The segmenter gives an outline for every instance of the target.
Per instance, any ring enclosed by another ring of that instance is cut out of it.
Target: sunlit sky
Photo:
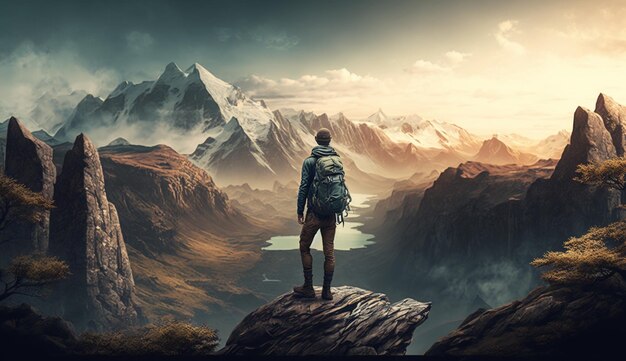
[[[65,93],[81,89],[104,97],[122,80],[138,81],[156,78],[168,62],[175,61],[183,69],[197,61],[223,80],[236,84],[255,97],[265,99],[271,108],[289,107],[327,113],[343,112],[352,119],[363,118],[381,108],[389,115],[415,113],[424,117],[455,123],[477,134],[515,133],[537,138],[571,127],[572,116],[577,104],[593,109],[598,93],[603,92],[626,104],[626,2],[614,1],[284,1],[16,1],[0,3],[0,118],[25,114],[42,92]]]

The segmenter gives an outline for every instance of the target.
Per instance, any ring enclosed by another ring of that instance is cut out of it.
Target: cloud
[[[32,126],[37,129],[37,119],[29,119],[29,115],[37,103],[38,99],[44,95],[60,98],[75,92],[85,91],[97,95],[106,94],[120,82],[120,75],[116,72],[108,68],[90,69],[85,66],[78,52],[67,46],[53,51],[36,48],[31,42],[24,42],[7,56],[0,59],[0,78],[5,86],[0,86],[0,119],[5,119],[12,115],[22,118],[28,126]]]
[[[420,59],[416,61],[409,67],[404,69],[406,73],[423,75],[426,74],[430,74],[445,73],[451,71],[451,68],[436,64],[432,62]]]
[[[514,54],[521,55],[526,52],[526,48],[521,44],[511,39],[514,34],[519,33],[519,30],[517,29],[518,21],[514,20],[506,20],[498,23],[498,30],[494,34],[494,36],[499,45],[505,50]]]
[[[455,65],[460,63],[464,61],[473,54],[469,53],[464,53],[453,50],[452,50],[450,51],[449,51],[444,54],[446,58],[450,63]]]
[[[132,51],[136,53],[142,52],[150,48],[155,42],[154,38],[148,33],[136,31],[132,31],[126,35],[126,40],[128,48]]]
[[[236,85],[255,98],[269,100],[273,108],[288,107],[296,107],[300,106],[309,109],[313,108],[320,111],[329,112],[348,111],[354,108],[362,108],[366,105],[365,98],[388,92],[388,85],[383,81],[369,75],[363,75],[357,74],[345,68],[326,70],[321,74],[306,74],[296,78],[284,78],[274,79],[258,75],[251,75],[237,82]]]

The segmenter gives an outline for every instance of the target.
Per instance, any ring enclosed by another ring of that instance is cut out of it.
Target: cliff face
[[[77,137],[72,149],[66,153],[62,171],[58,178],[54,194],[56,207],[51,213],[50,242],[50,252],[64,260],[70,265],[71,277],[61,283],[59,292],[63,316],[81,329],[108,329],[137,324],[140,317],[140,311],[136,302],[134,281],[116,209],[114,205],[108,201],[104,185],[104,178],[97,150],[88,138],[82,134]]]
[[[602,356],[615,356],[623,353],[622,340],[626,330],[626,300],[623,296],[623,284],[621,296],[613,287],[584,290],[561,286],[542,287],[531,292],[526,298],[489,310],[479,310],[471,315],[454,331],[433,345],[427,352],[426,356],[489,356],[512,357],[553,356],[588,357],[592,360]]]
[[[577,166],[581,164],[600,162],[624,154],[621,130],[626,117],[622,116],[623,107],[604,94],[600,94],[597,100],[595,112],[578,106],[573,119],[573,128],[569,145],[567,145],[550,179],[537,181],[528,189],[525,211],[527,239],[535,239],[542,238],[549,241],[547,248],[559,247],[562,241],[571,236],[580,234],[593,225],[605,225],[620,217],[617,210],[622,196],[617,191],[587,186],[574,181]]]
[[[165,145],[150,147],[121,145],[101,148],[100,155],[109,197],[117,206],[123,227],[132,246],[147,253],[154,254],[172,251],[182,246],[181,242],[176,242],[176,234],[186,231],[182,225],[188,223],[202,223],[215,234],[225,234],[234,229],[247,225],[247,219],[231,206],[227,196],[217,188],[210,176],[203,170],[197,167],[184,157]]]
[[[286,294],[252,312],[233,330],[221,354],[239,355],[403,355],[411,341],[413,330],[427,319],[431,303],[423,303],[410,299],[391,304],[385,295],[347,286],[333,288],[334,300],[326,302],[320,299],[306,300],[294,297],[292,293]]]
[[[56,173],[52,157],[52,148],[32,135],[16,118],[12,117],[8,123],[6,143],[6,151],[5,174],[26,186],[33,191],[42,193],[46,197],[52,200]],[[9,237],[13,240],[5,245],[7,249],[3,249],[3,257],[11,258],[15,255],[36,252],[46,252],[48,247],[50,211],[43,211],[40,221],[35,224],[29,224],[22,222],[11,223],[3,233],[3,237]]]
[[[554,162],[540,162],[530,166],[507,165],[498,166],[474,162],[467,162],[456,168],[449,168],[440,175],[436,181],[421,194],[407,190],[401,191],[406,197],[400,202],[396,202],[395,208],[387,213],[387,220],[396,223],[386,229],[394,236],[398,238],[402,249],[419,248],[419,252],[425,259],[438,260],[447,258],[480,256],[485,248],[500,249],[502,255],[511,251],[514,245],[502,246],[512,241],[510,233],[519,229],[521,220],[521,203],[529,186],[537,179],[549,177],[554,167]],[[399,247],[396,243],[393,248]]]
[[[238,283],[241,274],[253,266],[260,258],[260,240],[270,238],[262,235],[271,227],[247,216],[234,207],[226,194],[215,185],[211,176],[168,146],[160,145],[149,147],[122,144],[99,149],[108,197],[116,206],[127,245],[141,306],[149,318],[170,314],[178,318],[193,319],[199,322],[211,322],[216,327],[216,319],[225,314],[232,318],[243,317],[241,306],[247,302],[263,303]]]
[[[472,162],[444,171],[419,201],[416,197],[407,197],[404,202],[386,213],[397,216],[382,228],[388,234],[378,233],[393,241],[378,243],[379,252],[394,254],[392,263],[379,275],[381,285],[391,279],[402,285],[410,284],[415,289],[432,289],[434,294],[471,299],[478,293],[484,296],[489,303],[497,304],[521,296],[539,282],[535,272],[527,263],[548,250],[560,248],[564,239],[579,235],[591,226],[607,224],[619,217],[617,207],[621,201],[619,192],[584,185],[574,181],[576,167],[580,164],[600,161],[625,153],[621,141],[622,134],[623,108],[601,93],[598,99],[596,112],[577,107],[574,116],[571,140],[555,167],[554,161],[541,161],[530,167],[488,165]]]

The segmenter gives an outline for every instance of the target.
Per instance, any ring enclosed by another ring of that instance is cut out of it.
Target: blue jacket
[[[302,172],[301,181],[298,192],[297,207],[297,215],[303,215],[304,213],[305,203],[310,203],[311,191],[311,187],[315,174],[315,168],[317,159],[323,156],[338,155],[332,147],[318,145],[312,149],[311,155],[304,160],[302,167]]]

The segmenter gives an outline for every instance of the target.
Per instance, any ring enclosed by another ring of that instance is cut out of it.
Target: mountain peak
[[[525,164],[530,161],[529,157],[514,150],[500,140],[495,135],[491,138],[483,141],[483,143],[478,153],[474,156],[473,160],[484,163],[497,165],[510,164]],[[534,158],[533,162],[537,160]]]
[[[185,75],[181,69],[180,69],[176,63],[172,62],[170,62],[165,68],[164,72],[161,75],[158,79],[157,82],[167,82]]]
[[[379,124],[383,123],[388,120],[388,116],[385,114],[381,108],[378,109],[378,110],[367,118],[367,121],[377,124]]]
[[[598,109],[607,108],[617,104],[611,97],[601,92],[598,96],[596,103],[596,111],[597,113]]]

